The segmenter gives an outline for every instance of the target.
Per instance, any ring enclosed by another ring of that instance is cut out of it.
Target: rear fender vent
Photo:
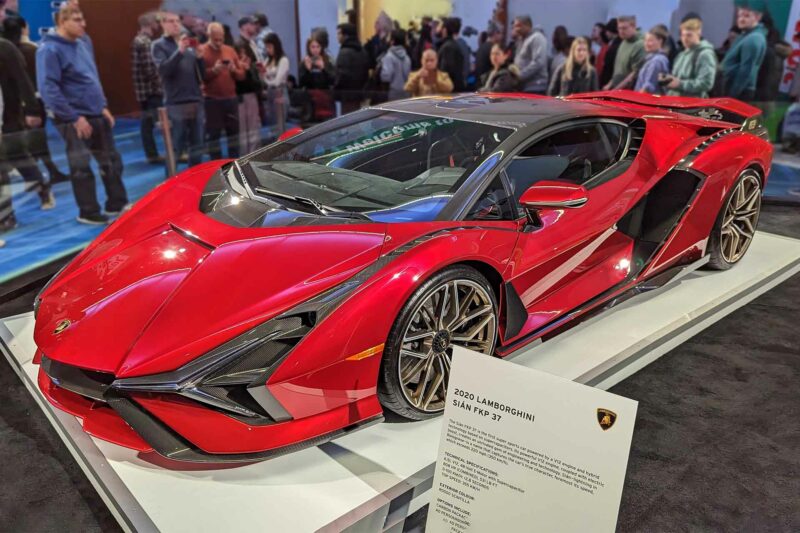
[[[645,121],[640,119],[635,119],[629,126],[629,140],[625,157],[625,159],[634,159],[639,152],[640,151],[645,133]]]

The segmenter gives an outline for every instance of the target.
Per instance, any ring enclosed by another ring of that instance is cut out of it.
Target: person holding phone
[[[278,135],[284,131],[288,114],[289,100],[287,82],[290,67],[288,58],[284,52],[281,40],[276,33],[270,33],[264,39],[265,49],[269,58],[264,62],[264,71],[263,80],[267,90],[267,108],[268,124],[277,126]]]
[[[174,150],[176,163],[183,150],[188,150],[190,167],[202,162],[204,127],[204,115],[202,85],[205,65],[198,49],[198,42],[183,28],[179,15],[169,12],[164,12],[159,16],[163,31],[163,36],[152,43],[152,54],[161,77],[172,133]]]
[[[208,41],[201,51],[204,64],[204,83],[207,140],[209,156],[213,159],[222,158],[220,140],[223,130],[227,139],[228,158],[237,158],[239,154],[239,116],[236,83],[245,79],[245,67],[240,64],[237,53],[234,48],[224,44],[224,29],[221,23],[211,22],[207,31]]]

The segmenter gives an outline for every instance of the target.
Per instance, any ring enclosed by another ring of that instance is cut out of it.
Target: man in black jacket
[[[0,161],[3,167],[0,171],[0,232],[12,229],[17,225],[13,209],[8,173],[16,168],[26,182],[36,183],[41,200],[43,209],[52,208],[55,204],[50,188],[50,184],[46,182],[36,162],[30,154],[27,144],[26,128],[41,127],[40,108],[33,85],[26,72],[24,57],[16,46],[8,40],[0,38],[0,86],[3,102],[2,129],[2,141],[0,145]]]
[[[453,37],[457,34],[460,28],[460,20],[453,18],[446,18],[440,27],[440,34],[442,39],[439,44],[438,53],[439,61],[438,68],[448,74],[453,83],[454,87],[453,92],[461,92],[465,91],[464,66],[465,59],[459,45]]]
[[[336,93],[336,99],[341,102],[343,114],[358,109],[363,98],[363,90],[368,79],[369,67],[369,58],[358,40],[356,26],[347,22],[337,26],[337,38],[340,44],[340,50],[336,60],[336,76],[334,86]]]

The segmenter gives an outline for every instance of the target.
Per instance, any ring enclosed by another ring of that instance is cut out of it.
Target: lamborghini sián
[[[728,269],[743,258],[754,236],[772,153],[758,109],[735,100],[662,97],[619,91],[554,98],[508,94],[462,95],[405,100],[372,107],[308,128],[235,161],[213,161],[187,170],[152,191],[102,233],[45,287],[34,303],[39,385],[52,404],[81,418],[85,432],[130,448],[185,461],[252,461],[313,445],[381,420],[387,410],[413,420],[439,415],[444,408],[453,344],[500,358],[532,342],[543,342],[569,326],[636,293],[655,288],[694,268]]]

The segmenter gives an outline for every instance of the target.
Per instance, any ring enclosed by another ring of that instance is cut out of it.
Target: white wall
[[[329,52],[335,58],[338,53],[339,47],[336,37],[336,28],[339,22],[339,15],[340,7],[334,0],[298,0],[298,7],[300,34],[300,43],[301,55],[305,55],[305,44],[308,37],[310,37],[311,30],[316,27],[323,27],[327,28],[329,36]]]
[[[680,34],[679,27],[680,19],[689,12],[694,12],[700,15],[703,20],[703,37],[717,47],[721,46],[728,34],[728,30],[734,24],[734,0],[681,0],[673,19],[672,32],[676,37]]]
[[[555,27],[563,24],[571,35],[590,35],[595,22],[604,22],[608,20],[608,11],[611,0],[508,0],[509,20],[509,38],[511,23],[516,15],[530,15],[535,26],[542,28],[550,41]]]
[[[479,33],[486,30],[491,19],[495,3],[489,0],[458,0],[453,2],[452,16],[459,17],[462,19],[462,30],[468,26],[475,28]],[[469,37],[464,37],[472,50],[475,51],[478,47],[478,35],[474,35]]]
[[[678,9],[679,4],[679,0],[648,0],[644,2],[641,0],[613,0],[609,3],[608,18],[624,15],[635,15],[637,18],[637,25],[643,34],[657,24],[666,24],[669,28],[671,21],[673,12]]]

